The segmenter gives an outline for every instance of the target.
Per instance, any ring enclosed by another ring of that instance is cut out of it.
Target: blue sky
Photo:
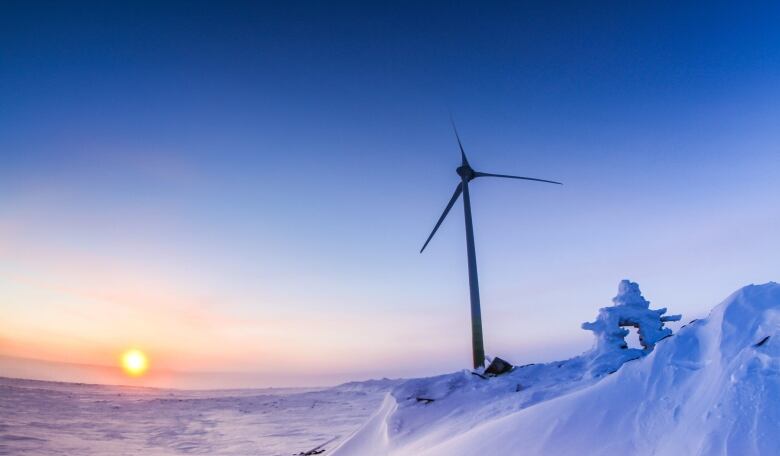
[[[472,191],[487,352],[520,362],[572,355],[590,346],[589,335],[578,327],[611,299],[621,278],[638,281],[653,305],[698,317],[740,285],[778,279],[777,196],[780,192],[780,30],[777,4],[581,3],[399,3],[380,5],[305,3],[116,2],[111,4],[10,2],[0,18],[0,300],[6,323],[0,327],[0,354],[104,365],[124,346],[144,347],[160,369],[258,372],[258,385],[270,366],[279,366],[315,382],[375,375],[414,375],[469,367],[468,299],[462,209],[457,205],[423,256],[417,253],[456,184],[457,148],[447,119],[452,111],[473,166],[479,170],[561,180],[563,187],[499,180],[475,181]]]

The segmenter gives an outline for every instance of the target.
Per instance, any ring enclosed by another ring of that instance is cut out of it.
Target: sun
[[[122,354],[121,359],[121,365],[126,374],[135,377],[143,375],[148,370],[148,359],[144,353],[137,349],[129,349]]]

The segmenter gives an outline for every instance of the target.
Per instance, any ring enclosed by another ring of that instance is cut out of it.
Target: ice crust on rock
[[[582,323],[582,328],[593,332],[596,338],[593,349],[582,356],[590,359],[590,375],[599,376],[616,371],[625,362],[643,356],[652,351],[657,342],[672,335],[672,330],[663,326],[665,322],[680,320],[681,315],[662,316],[667,312],[667,308],[649,309],[650,302],[644,298],[637,283],[622,279],[619,285],[617,295],[612,299],[613,306],[601,308],[595,321]],[[629,333],[627,326],[637,327],[640,343],[644,349],[628,348],[625,338]]]

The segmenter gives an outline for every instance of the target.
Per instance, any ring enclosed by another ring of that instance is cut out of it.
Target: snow
[[[592,361],[605,353],[616,352],[614,343],[596,345],[594,349],[568,361],[521,367],[508,374],[485,380],[466,371],[432,378],[408,380],[394,388],[379,411],[363,427],[331,454],[339,456],[372,455],[466,456],[485,454],[570,455],[605,455],[626,454],[649,455],[775,455],[780,445],[780,285],[773,283],[747,286],[733,294],[711,312],[708,318],[691,322],[672,337],[660,328],[663,337],[646,340],[648,347],[635,359],[623,359],[624,365],[611,375],[601,371]],[[663,312],[650,310],[637,287],[623,282],[614,306],[654,311],[659,324]],[[433,402],[417,401],[416,397],[434,398]]]
[[[382,402],[385,393],[394,381],[384,380],[325,389],[285,389],[193,391],[35,381],[0,377],[0,454],[61,455],[165,455],[186,454],[278,456],[304,452],[335,439],[343,439],[356,430]]]
[[[600,309],[596,320],[583,326],[595,334],[594,348],[568,360],[520,366],[503,375],[484,379],[468,370],[427,378],[354,382],[327,389],[287,389],[192,391],[74,384],[0,378],[0,454],[70,455],[135,454],[294,455],[323,445],[325,456],[470,456],[484,454],[565,455],[776,455],[780,446],[780,284],[749,285],[731,295],[705,318],[688,323],[673,335],[663,324],[676,318],[664,316],[666,309],[653,310],[635,283],[623,281],[611,306]],[[627,348],[623,325],[638,325],[644,346],[640,349]]]
[[[666,313],[666,308],[651,310],[649,306],[650,302],[645,299],[641,292],[638,284],[625,279],[619,283],[617,296],[613,300],[613,306],[601,308],[596,321],[583,323],[582,328],[593,332],[596,337],[595,348],[583,356],[590,358],[590,371],[592,375],[598,376],[615,371],[627,361],[641,357],[652,351],[657,342],[672,335],[671,329],[664,327],[664,323],[670,321],[677,321],[681,319],[681,315],[662,316]],[[628,348],[625,338],[629,335],[629,330],[625,329],[626,325],[638,328],[639,343],[644,348]]]

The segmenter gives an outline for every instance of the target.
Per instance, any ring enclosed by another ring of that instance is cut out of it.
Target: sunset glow
[[[131,349],[125,352],[124,352],[121,358],[121,364],[124,371],[130,376],[137,377],[142,375],[148,370],[148,360],[146,356],[142,351],[135,349]]]

